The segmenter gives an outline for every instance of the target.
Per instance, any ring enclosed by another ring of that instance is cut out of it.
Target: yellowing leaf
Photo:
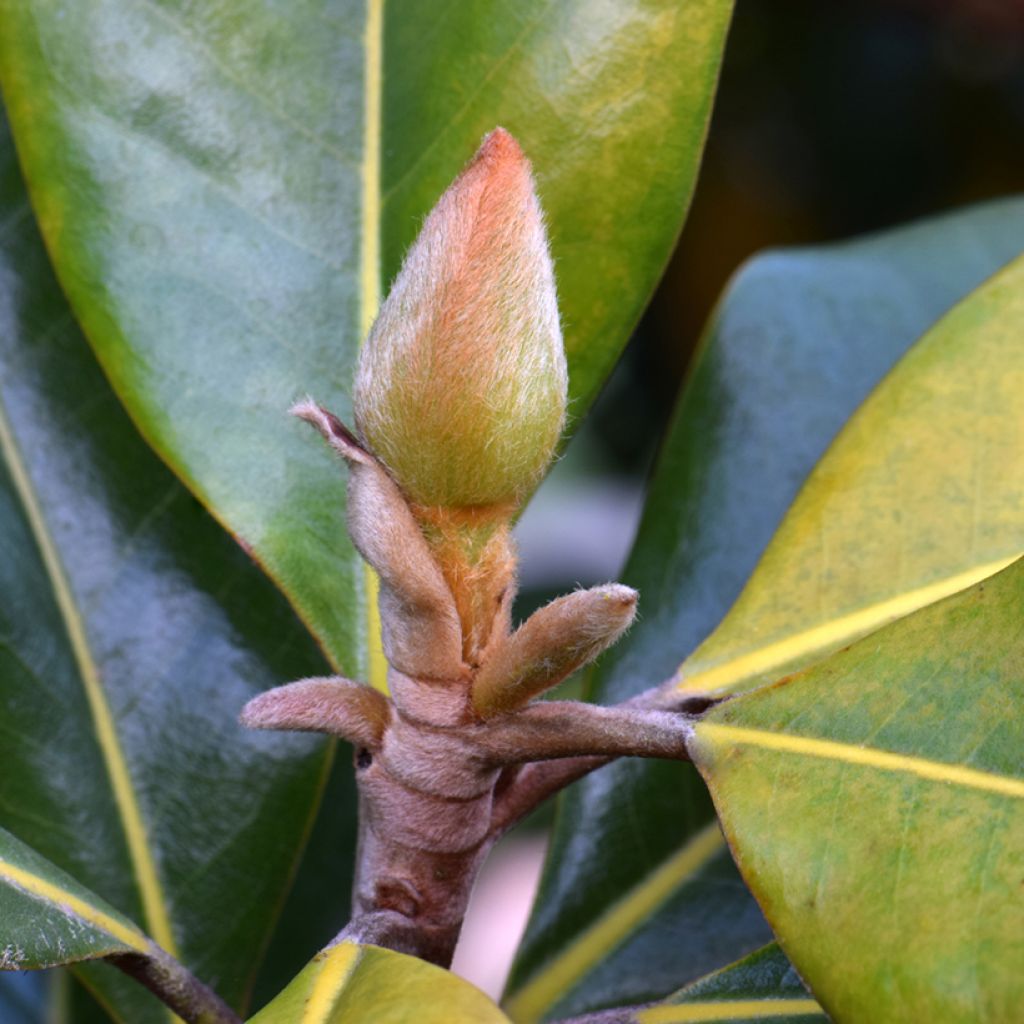
[[[885,624],[993,574],[1024,550],[1024,345],[1024,258],[1019,258],[952,310],[916,345],[855,414],[808,479],[739,599],[716,631],[682,664],[679,686],[686,691],[744,691],[805,666]]]
[[[316,956],[281,994],[251,1020],[250,1024],[508,1024],[508,1019],[491,1000],[470,984],[447,971],[419,959],[381,948],[345,942],[329,948]]]
[[[941,1021],[945,1024],[1018,1022],[1024,1001],[1024,727],[1024,560],[993,578],[891,625],[803,673],[718,707],[696,727],[695,759],[710,787],[739,867],[756,895],[788,956],[828,1012],[838,1021]]]

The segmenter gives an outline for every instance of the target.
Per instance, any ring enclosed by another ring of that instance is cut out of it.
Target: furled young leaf
[[[1016,1021],[1024,1004],[1024,702],[1024,560],[988,580],[889,626],[805,672],[715,709],[696,729],[695,758],[711,789],[735,856],[787,953],[825,1008],[838,1021],[942,1021],[949,1024]]]
[[[509,1024],[508,1019],[489,998],[467,982],[453,974],[419,959],[374,946],[361,946],[348,942],[332,947],[317,955],[283,992],[251,1020],[250,1024],[464,1024]]]
[[[0,829],[0,919],[3,923],[3,945],[0,949],[0,970],[37,969],[124,954],[148,954],[149,941],[137,926],[104,901],[5,830]]]
[[[1024,229],[1024,199],[980,206],[888,233],[834,246],[760,255],[738,274],[710,325],[661,456],[625,581],[640,590],[640,619],[625,641],[611,651],[589,691],[599,703],[619,700],[672,675],[683,658],[714,628],[736,596],[801,483],[846,418],[909,345],[958,300],[1018,253]],[[661,892],[655,882],[712,816],[703,785],[690,766],[620,762],[589,777],[563,800],[542,888],[510,985],[511,996],[545,976],[546,966],[568,957],[576,963],[574,988],[560,1004],[561,1014],[656,999],[700,973],[742,955],[764,940],[752,913],[743,924],[733,915],[699,930],[691,925],[689,902],[676,886]],[[722,924],[736,931],[719,961],[690,968],[711,933],[723,939]],[[640,903],[642,924],[632,917],[629,930],[599,928],[613,907]],[[628,939],[628,947],[663,969],[639,972],[607,958]],[[644,896],[653,890],[661,894],[651,905]]]
[[[237,712],[252,694],[290,678],[323,670],[323,661],[281,597],[143,444],[104,380],[54,280],[33,223],[9,145],[0,139],[0,587],[1,825],[125,914],[237,1006],[243,1004],[313,814],[328,765],[328,752],[310,737],[251,734],[237,725]],[[168,1018],[149,995],[117,972],[82,967],[83,974],[120,1019],[136,1024]],[[0,913],[0,949],[14,942],[8,917]],[[332,811],[351,822],[351,802]],[[343,884],[331,898],[345,899]]]
[[[664,1004],[636,1013],[637,1024],[680,1024],[684,1022],[715,1021],[744,1024],[749,1021],[770,1021],[774,1024],[827,1024],[828,1019],[807,991],[793,967],[774,942],[747,957],[689,985],[666,1000]]]
[[[2,85],[43,233],[73,308],[119,394],[146,437],[216,516],[254,552],[346,675],[361,676],[367,667],[355,648],[364,632],[363,572],[342,529],[343,475],[328,452],[283,412],[307,391],[347,418],[353,356],[422,217],[489,130],[500,123],[517,135],[535,165],[556,259],[577,414],[585,408],[616,358],[667,257],[692,191],[731,6],[730,0],[629,0],[596,6],[588,0],[534,0],[500,5],[410,0],[277,3],[85,0],[73,4],[0,2]]]

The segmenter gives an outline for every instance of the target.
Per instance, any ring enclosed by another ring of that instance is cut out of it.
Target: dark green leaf
[[[217,517],[251,549],[288,596],[336,664],[352,675],[363,674],[364,575],[342,528],[343,475],[325,448],[283,413],[307,391],[347,418],[353,358],[387,281],[425,213],[489,129],[500,123],[517,134],[534,162],[550,225],[567,330],[575,413],[581,413],[608,372],[661,271],[691,196],[731,6],[730,0],[629,0],[597,6],[587,0],[536,0],[498,5],[478,0],[347,0],[326,7],[318,0],[290,0],[256,6],[221,0],[198,5],[179,0],[46,0],[32,5],[3,0],[2,85],[42,229],[71,303],[115,387],[145,436]]]
[[[731,1024],[752,1024],[756,1021],[768,1020],[778,1024],[827,1024],[828,1019],[808,993],[795,970],[774,942],[755,953],[691,984],[667,999],[663,1005],[637,1014],[637,1024],[680,1024],[699,1021],[719,1021]]]
[[[624,578],[641,592],[639,623],[603,664],[590,691],[594,700],[611,703],[669,677],[729,608],[801,483],[843,422],[909,345],[955,302],[1018,253],[1024,230],[1024,200],[1011,200],[974,208],[904,229],[832,247],[764,254],[740,271],[709,328],[655,474],[639,535]],[[574,949],[616,904],[634,898],[712,816],[702,784],[690,767],[621,762],[591,776],[563,801],[542,890],[509,987],[513,997],[551,962]],[[690,964],[708,936],[687,928],[688,901],[669,895],[628,940],[635,949],[663,950],[666,934],[678,935],[673,971],[660,977],[661,991],[650,993],[648,979],[601,963],[627,936],[611,937],[578,965],[576,994],[560,1005],[563,1014],[662,995],[697,975]],[[720,964],[753,948],[765,935],[734,917],[726,920],[728,950]],[[589,990],[599,978],[600,1002]]]
[[[4,769],[0,776],[0,823],[146,930],[234,1004],[243,1004],[312,816],[328,763],[324,745],[307,737],[247,733],[235,723],[238,710],[253,693],[293,677],[323,670],[322,660],[280,596],[142,443],[104,380],[53,278],[33,223],[9,146],[0,147],[0,549],[0,698]],[[152,1000],[119,976],[112,984],[90,971],[88,980],[129,1024],[148,1022]],[[0,949],[13,941],[0,917]],[[345,902],[345,882],[331,896]],[[301,963],[316,946],[295,952]]]
[[[0,919],[3,923],[4,944],[0,949],[0,970],[38,969],[126,954],[147,955],[150,942],[137,926],[96,895],[5,830],[0,829]]]

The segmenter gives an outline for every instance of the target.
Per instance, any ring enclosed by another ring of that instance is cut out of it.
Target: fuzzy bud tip
[[[476,155],[438,201],[409,252],[362,350],[355,386],[355,414],[359,432],[415,504],[450,507],[519,504],[539,480],[550,461],[565,422],[567,376],[553,272],[542,215],[529,164],[515,139],[500,127],[487,136]]]

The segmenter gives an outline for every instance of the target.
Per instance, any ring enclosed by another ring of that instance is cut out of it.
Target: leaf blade
[[[47,861],[6,830],[0,829],[0,908],[4,917],[6,947],[0,961],[1,969],[39,969],[127,953],[148,954],[149,945],[146,936],[130,921],[108,904]]]
[[[35,490],[9,421],[0,406],[0,452],[26,516],[53,591],[83,685],[96,731],[97,739],[127,843],[130,860],[146,918],[157,941],[172,954],[176,955],[176,943],[171,929],[165,896],[156,869],[139,806],[110,708],[88,640],[80,612]]]
[[[415,1021],[425,1024],[448,1024],[453,1021],[473,1021],[482,1024],[508,1024],[508,1019],[491,1000],[473,986],[447,971],[419,959],[378,947],[345,942],[328,948],[316,957],[279,996],[252,1018],[250,1024],[400,1024]]]
[[[0,459],[0,519],[3,523],[0,587],[0,693],[5,770],[0,777],[0,822],[128,916],[162,933],[200,977],[224,976],[227,999],[242,1004],[287,887],[330,762],[328,751],[316,742],[258,738],[240,731],[235,716],[247,697],[289,677],[323,669],[323,662],[281,599],[142,444],[102,378],[56,284],[31,219],[7,139],[0,149],[0,208],[8,211],[0,236],[0,407],[4,422],[4,459]],[[131,1022],[166,1021],[166,1011],[126,979],[95,970],[97,994]],[[350,789],[344,788],[339,817],[352,814]],[[252,881],[243,880],[246,863],[261,868]]]
[[[736,856],[788,952],[823,1004],[838,1020],[872,1014],[881,1019],[919,1015],[952,1021],[1011,1020],[1022,995],[1016,966],[1022,951],[1018,875],[1024,767],[1021,762],[1020,608],[1024,567],[1019,561],[993,578],[899,621],[795,677],[738,700],[728,713],[716,711],[698,729],[695,756],[712,788]],[[776,795],[771,821],[753,826],[748,799],[754,787]],[[799,830],[793,828],[793,809],[817,802]],[[785,793],[795,771],[803,778],[802,793]],[[787,899],[778,897],[781,871],[786,872]]]
[[[772,1020],[782,1024],[800,1024],[809,1020],[819,1024],[826,1024],[828,1019],[808,993],[792,966],[774,941],[762,949],[687,986],[660,1005],[637,1013],[637,1024],[680,1024],[691,1021],[730,1021],[736,1024],[759,1020]]]
[[[941,319],[908,354],[851,419],[805,485],[733,609],[712,636],[699,647],[680,670],[680,688],[724,692],[751,687],[807,665],[882,624],[1000,570],[1024,550],[1024,534],[1012,514],[1024,496],[1024,463],[1015,455],[1023,427],[1012,388],[1024,375],[1017,351],[1016,332],[1024,319],[1024,305],[1015,296],[1024,278],[1024,259],[1012,262]],[[737,634],[756,623],[751,640],[740,641]],[[814,575],[814,564],[824,563],[821,580]]]
[[[626,895],[546,965],[544,970],[521,987],[505,1004],[506,1011],[516,1021],[535,1021],[586,975],[594,962],[602,959],[615,949],[625,934],[642,921],[676,889],[698,874],[725,846],[717,824],[712,824],[700,832],[672,858],[668,860],[639,886]]]

